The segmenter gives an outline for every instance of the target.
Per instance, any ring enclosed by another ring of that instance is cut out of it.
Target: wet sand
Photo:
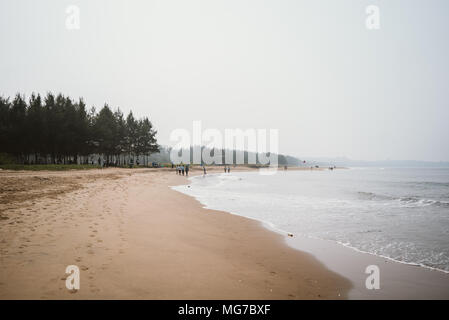
[[[326,265],[331,270],[351,280],[353,286],[348,294],[348,299],[449,299],[449,274],[442,271],[425,267],[397,262],[393,260],[370,254],[361,252],[355,250],[330,241],[300,237],[288,238],[286,243],[299,250],[310,253]],[[380,288],[367,290],[365,282],[369,274],[365,273],[367,266],[376,265],[379,269]]]
[[[104,169],[98,170],[55,172],[0,172],[0,299],[336,299],[345,298],[352,285],[348,280],[329,270],[311,255],[288,247],[285,242],[285,236],[264,229],[259,222],[218,211],[204,209],[197,200],[170,189],[171,186],[188,182],[185,178],[165,169]],[[69,265],[78,265],[81,271],[80,291],[71,292],[65,288],[65,268]]]

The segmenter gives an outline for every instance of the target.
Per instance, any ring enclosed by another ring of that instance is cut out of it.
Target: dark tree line
[[[136,156],[148,155],[159,150],[155,136],[156,132],[148,118],[136,119],[130,111],[126,119],[120,109],[113,111],[107,104],[97,113],[94,107],[88,110],[85,103],[82,99],[75,101],[61,94],[55,95],[49,93],[44,97],[33,94],[27,101],[23,95],[17,94],[11,102],[9,98],[0,97],[0,153],[5,153],[15,156],[17,162],[22,163],[88,163],[93,160],[89,155],[99,154],[106,163],[121,165],[125,164]]]

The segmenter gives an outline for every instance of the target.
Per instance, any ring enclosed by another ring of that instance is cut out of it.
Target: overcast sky
[[[16,92],[29,93],[61,92],[74,98],[83,97],[88,104],[100,107],[106,102],[112,107],[119,107],[126,113],[131,109],[139,116],[149,116],[158,131],[158,142],[168,144],[171,130],[178,128],[192,129],[192,120],[201,120],[204,128],[279,129],[281,152],[301,157],[349,157],[353,159],[372,160],[386,159],[449,160],[449,1],[391,0],[308,0],[204,0],[122,1],[0,0],[0,95],[13,96]],[[380,10],[380,30],[368,30],[365,25],[367,5],[377,5]],[[66,29],[66,7],[72,4],[80,7],[80,30]]]

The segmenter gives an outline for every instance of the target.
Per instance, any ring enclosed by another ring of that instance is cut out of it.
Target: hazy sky
[[[192,120],[201,120],[204,128],[252,128],[279,129],[281,152],[298,156],[335,157],[344,156],[356,159],[384,159],[449,160],[449,1],[393,0],[308,0],[204,0],[122,1],[0,0],[0,95],[13,96],[16,92],[29,93],[61,92],[74,98],[83,97],[88,104],[100,107],[106,102],[112,107],[119,107],[126,113],[131,109],[139,116],[149,116],[158,131],[158,142],[168,145],[170,132],[176,128],[192,129]],[[368,30],[365,26],[367,5],[377,5],[380,10],[380,30]],[[66,29],[66,7],[72,4],[80,7],[80,30]]]

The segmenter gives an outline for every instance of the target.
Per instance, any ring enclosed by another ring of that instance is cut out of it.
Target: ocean
[[[256,172],[234,172],[192,177],[189,185],[177,186],[174,189],[197,198],[207,208],[221,210],[262,221],[273,229],[298,236],[328,240],[356,250],[376,255],[405,263],[414,264],[449,272],[449,168],[349,168],[351,169],[324,170],[279,171],[273,175],[261,175]]]

